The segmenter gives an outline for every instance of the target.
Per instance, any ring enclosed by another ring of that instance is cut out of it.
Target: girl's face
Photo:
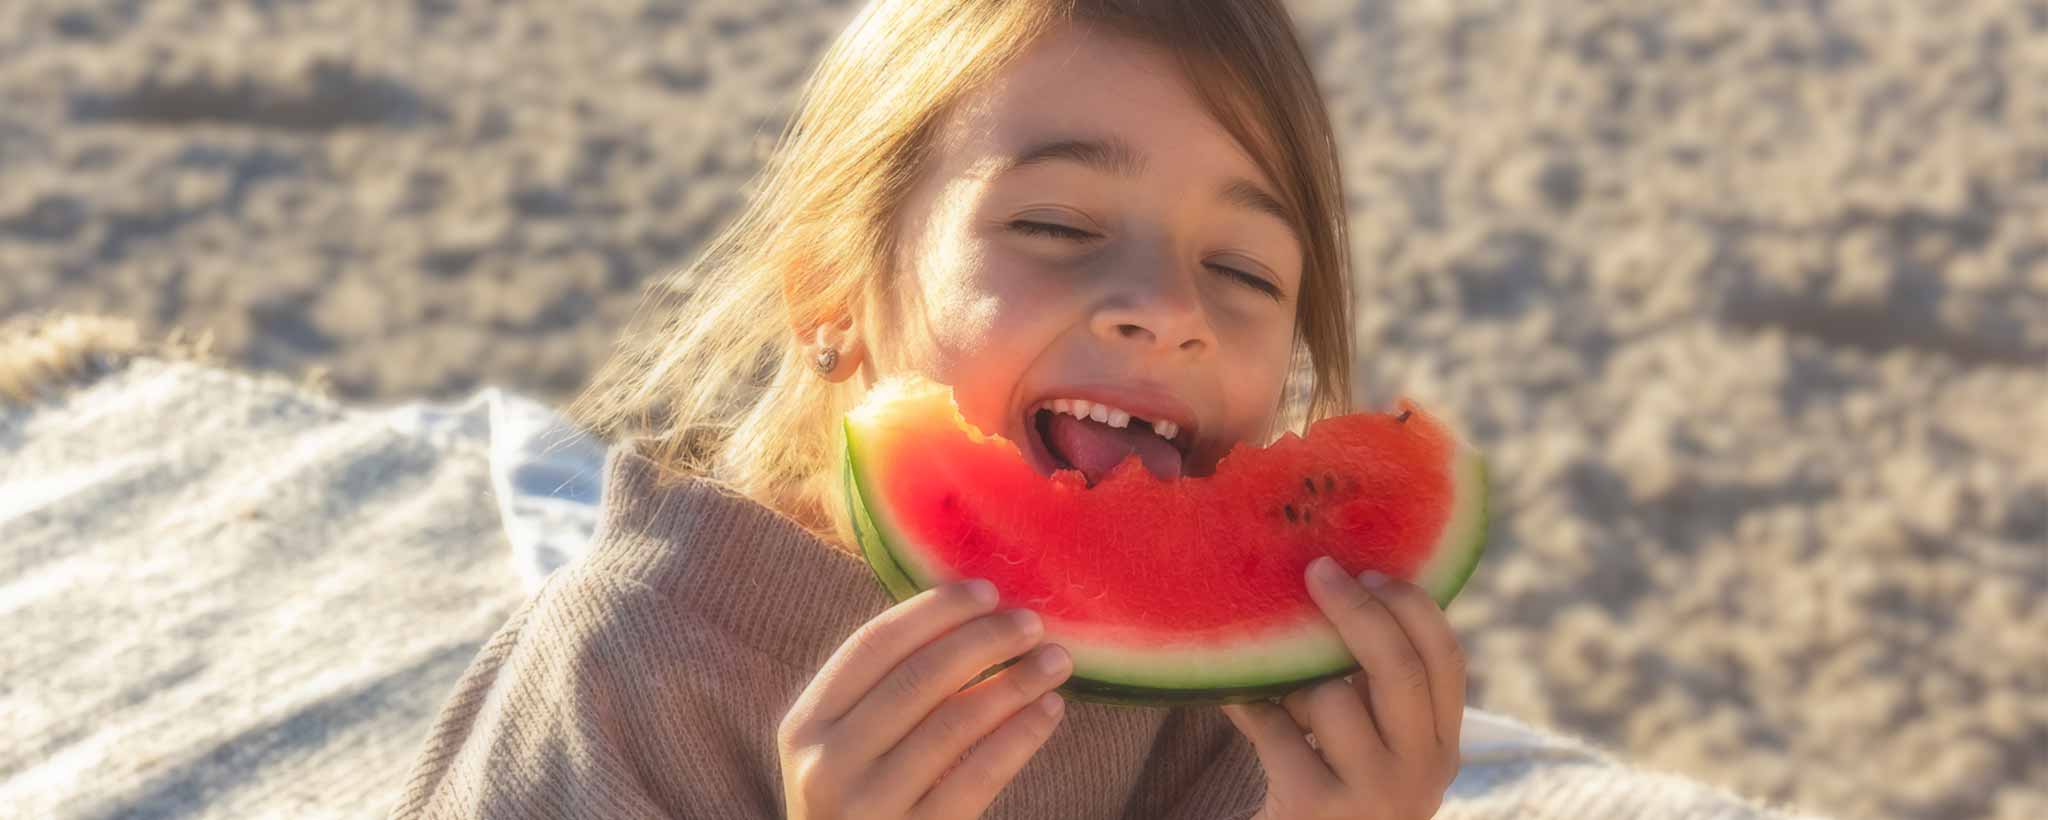
[[[1075,26],[1044,38],[990,84],[949,111],[896,226],[897,267],[889,354],[878,369],[909,369],[950,385],[968,421],[1017,443],[1040,473],[1077,466],[1093,481],[1132,452],[1159,476],[1207,474],[1235,441],[1263,442],[1273,428],[1290,362],[1302,263],[1301,245],[1277,204],[1276,189],[1228,132],[1208,115],[1169,53],[1101,30]]]

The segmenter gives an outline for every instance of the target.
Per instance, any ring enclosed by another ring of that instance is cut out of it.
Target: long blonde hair
[[[1350,411],[1351,354],[1348,238],[1334,138],[1319,91],[1281,0],[1217,0],[1192,4],[1133,0],[872,0],[833,44],[801,92],[799,106],[758,179],[760,191],[693,264],[651,286],[615,352],[567,413],[604,440],[632,437],[669,476],[701,476],[791,515],[825,536],[847,543],[837,492],[837,419],[850,409],[859,388],[820,380],[811,370],[797,339],[841,317],[858,317],[872,356],[877,309],[890,283],[895,214],[924,165],[930,137],[953,102],[992,78],[1040,36],[1068,21],[1084,21],[1162,47],[1177,56],[1201,100],[1279,189],[1304,244],[1303,281],[1296,324],[1295,360],[1280,417],[1285,428]]]

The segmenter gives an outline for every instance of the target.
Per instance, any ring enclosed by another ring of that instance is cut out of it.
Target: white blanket
[[[0,409],[0,817],[363,817],[383,814],[444,696],[479,646],[541,577],[579,554],[595,522],[604,452],[540,403],[490,387],[461,403],[376,409],[339,405],[280,382],[188,364],[145,360],[31,406]],[[1583,745],[1477,709],[1467,711],[1463,769],[1440,816],[1456,818],[1740,818],[1770,816],[1739,799],[1689,780],[1632,770]]]
[[[278,383],[186,364],[144,361],[33,406],[0,411],[0,738],[0,813],[11,817],[364,816],[381,813],[449,686],[523,596],[490,495],[487,442],[480,434],[421,435],[395,429],[380,413],[345,408]]]

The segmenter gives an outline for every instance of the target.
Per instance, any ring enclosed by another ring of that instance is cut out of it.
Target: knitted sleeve
[[[593,818],[778,817],[778,787],[760,773],[776,771],[771,749],[760,749],[737,717],[766,707],[719,702],[717,680],[747,666],[748,658],[720,658],[744,650],[722,644],[714,633],[695,628],[645,586],[573,567],[561,571],[484,647],[444,708],[417,762],[392,818]]]

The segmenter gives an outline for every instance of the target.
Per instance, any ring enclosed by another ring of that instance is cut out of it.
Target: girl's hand
[[[989,582],[977,580],[927,590],[875,617],[844,642],[801,693],[779,726],[777,738],[788,818],[973,818],[983,811],[1052,734],[1064,709],[1060,696],[1052,692],[1071,672],[1071,660],[1063,649],[1049,644],[966,690],[978,673],[1039,646],[1043,623],[1028,609],[994,613],[998,594]]]
[[[1465,664],[1463,653],[1439,606],[1418,586],[1370,573],[1353,582],[1328,558],[1310,564],[1308,584],[1312,596],[1336,627],[1363,670],[1347,680],[1332,680],[1285,696],[1279,706],[1264,702],[1229,705],[1222,710],[1252,743],[1268,774],[1268,792],[1258,820],[1307,820],[1311,818],[1428,818],[1436,812],[1459,767],[1459,735],[1464,704]],[[1314,733],[1313,746],[1303,731]]]

